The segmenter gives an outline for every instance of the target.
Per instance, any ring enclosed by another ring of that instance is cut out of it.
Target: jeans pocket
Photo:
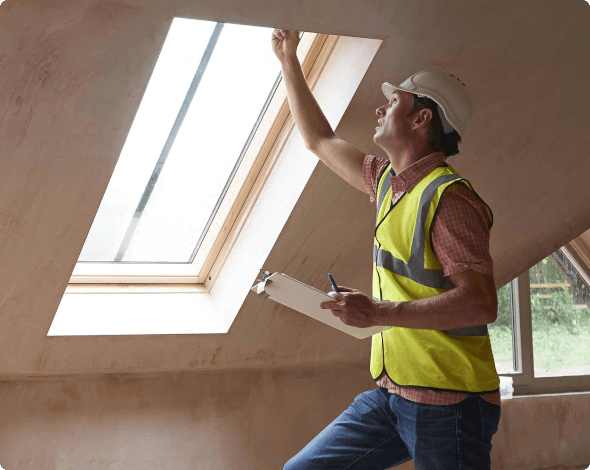
[[[478,399],[481,415],[482,427],[482,439],[486,442],[491,442],[493,435],[497,432],[499,423],[501,416],[501,406],[493,404],[479,396]]]

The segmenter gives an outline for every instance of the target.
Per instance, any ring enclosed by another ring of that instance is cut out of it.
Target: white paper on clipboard
[[[274,273],[264,279],[250,289],[262,297],[270,299],[289,307],[313,318],[321,322],[359,339],[363,339],[390,328],[389,326],[377,326],[365,328],[361,328],[350,326],[345,324],[337,317],[332,314],[331,310],[319,308],[321,303],[327,301],[332,301],[336,300],[325,293],[313,287],[307,285],[282,273]]]

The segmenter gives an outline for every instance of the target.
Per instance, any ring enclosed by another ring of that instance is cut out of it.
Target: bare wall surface
[[[0,465],[7,470],[257,470],[278,470],[352,403],[357,395],[375,387],[366,367],[344,365],[276,370],[205,371],[157,376],[129,376],[52,378],[0,382]],[[493,470],[572,469],[590,463],[590,423],[586,418],[590,410],[590,394],[578,394],[553,397],[526,397],[503,401],[499,430],[492,440],[492,466]],[[395,469],[410,470],[414,467],[408,462]]]
[[[286,2],[280,9],[272,0],[177,0],[172,2],[95,0],[48,2],[37,0],[6,0],[0,8],[0,266],[0,376],[166,371],[268,365],[368,361],[369,342],[349,338],[293,312],[249,295],[228,335],[188,336],[46,338],[46,334],[93,220],[173,17],[179,16],[344,35],[385,39],[336,132],[368,153],[384,156],[372,142],[376,108],[385,102],[379,86],[384,81],[399,83],[419,69],[434,68],[454,73],[466,83],[474,98],[477,112],[460,155],[450,160],[494,209],[495,221],[491,245],[498,287],[590,227],[587,182],[589,172],[587,118],[590,90],[586,84],[590,69],[587,48],[590,38],[590,8],[584,0],[560,2],[495,2],[431,1],[347,0]],[[370,292],[370,248],[374,209],[367,196],[351,188],[319,164],[268,260],[267,269],[285,272],[319,288],[329,288],[325,273],[331,269],[339,283]]]
[[[0,464],[7,470],[130,470],[190,470],[264,470],[279,469],[311,439],[348,407],[357,395],[374,385],[367,368],[342,366],[338,368],[222,372],[218,371],[155,377],[54,378],[19,382],[0,382]]]

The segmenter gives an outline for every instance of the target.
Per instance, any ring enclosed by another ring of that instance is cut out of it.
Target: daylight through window
[[[272,29],[176,18],[173,22],[115,169],[80,256],[79,263],[191,263],[237,166],[249,143],[278,83],[280,67],[270,47]]]

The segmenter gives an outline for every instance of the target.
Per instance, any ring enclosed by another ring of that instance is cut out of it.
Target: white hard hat
[[[383,82],[382,89],[387,99],[390,99],[391,95],[395,89],[404,91],[430,98],[437,103],[440,117],[446,134],[456,130],[464,143],[465,133],[471,122],[474,111],[474,105],[465,85],[459,78],[447,73],[431,70],[425,70],[413,75],[398,86]]]

